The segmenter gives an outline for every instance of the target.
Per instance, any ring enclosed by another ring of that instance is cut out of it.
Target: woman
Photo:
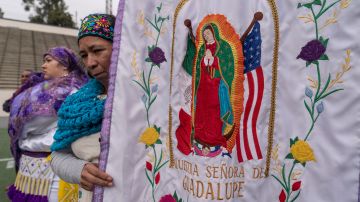
[[[229,85],[224,77],[227,76],[224,71],[228,67],[221,63],[220,58],[221,53],[225,52],[226,43],[220,40],[220,38],[216,38],[217,26],[210,24],[203,27],[202,36],[204,42],[199,52],[199,57],[200,61],[197,62],[197,66],[199,73],[199,82],[196,88],[196,92],[195,131],[195,140],[203,147],[202,151],[195,150],[205,156],[209,155],[210,147],[215,147],[216,150],[221,147],[226,148],[226,139],[225,135],[231,127],[232,123],[232,111],[230,101]]]
[[[74,53],[69,49],[61,47],[51,48],[43,57],[44,62],[42,66],[43,76],[33,77],[24,85],[33,87],[27,88],[14,98],[11,106],[8,131],[11,139],[11,150],[14,157],[17,170],[17,174],[15,184],[10,187],[8,191],[9,198],[13,201],[57,201],[57,187],[58,179],[51,169],[49,163],[46,159],[50,154],[50,147],[53,142],[53,136],[57,127],[57,112],[65,98],[72,92],[80,88],[86,82],[87,78]]]
[[[112,50],[112,43],[115,20],[114,16],[103,14],[93,14],[86,17],[83,21],[78,35],[79,53],[92,79],[83,87],[77,92],[67,98],[58,113],[59,116],[58,129],[54,137],[55,141],[51,148],[53,150],[51,164],[55,173],[67,182],[80,184],[83,189],[79,195],[79,201],[91,201],[92,196],[92,192],[94,185],[107,186],[112,186],[112,178],[108,175],[97,168],[97,163],[100,152],[100,146],[99,139],[104,107],[108,86],[110,61]]]
[[[10,108],[12,100],[15,97],[21,92],[25,89],[20,87],[19,89],[15,91],[10,99],[6,100],[3,104],[3,111],[8,113],[10,112]],[[29,69],[26,69],[21,73],[20,78],[20,84],[22,87],[34,72],[33,71]]]

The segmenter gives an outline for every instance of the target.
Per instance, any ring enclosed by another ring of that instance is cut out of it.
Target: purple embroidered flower
[[[165,195],[162,197],[161,198],[159,201],[160,202],[176,202],[176,201],[174,197],[172,195],[168,194],[169,195]]]
[[[312,62],[319,59],[325,52],[326,50],[325,46],[318,40],[316,39],[309,42],[303,47],[302,48],[300,53],[297,57],[298,60],[300,58],[308,62]]]
[[[38,97],[38,102],[41,104],[43,104],[49,101],[52,97],[52,96],[47,93],[43,92],[45,93],[41,93]]]
[[[56,111],[57,112],[60,108],[63,102],[62,100],[57,100],[55,101],[53,106]]]
[[[162,49],[158,47],[156,47],[152,49],[149,53],[149,57],[152,62],[158,66],[165,61],[167,61],[165,57],[165,55]]]

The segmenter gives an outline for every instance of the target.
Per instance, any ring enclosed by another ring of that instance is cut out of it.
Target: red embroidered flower
[[[161,198],[159,201],[160,202],[176,202],[176,199],[170,194],[166,195],[165,195],[162,197]]]
[[[286,195],[284,190],[282,190],[279,196],[279,201],[281,202],[285,202],[286,198]]]
[[[301,185],[301,181],[297,181],[299,182],[295,182],[292,186],[292,191],[296,191],[300,189]]]
[[[150,162],[146,161],[146,166],[147,170],[152,171],[152,164]]]
[[[155,184],[158,184],[160,180],[160,172],[156,175],[155,180]]]
[[[108,27],[109,26],[109,22],[104,18],[103,18],[99,20],[98,23],[100,26],[104,27]]]

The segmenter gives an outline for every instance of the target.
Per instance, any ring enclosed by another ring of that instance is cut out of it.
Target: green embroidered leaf
[[[182,202],[182,199],[179,199],[178,202]]]
[[[306,61],[306,67],[308,67],[311,63],[312,62]]]
[[[313,4],[318,5],[322,5],[322,4],[321,0],[314,0]]]
[[[287,159],[294,159],[293,155],[290,153],[284,158]]]
[[[300,164],[303,165],[304,168],[306,166],[306,162]]]
[[[293,139],[291,137],[290,140],[290,149],[291,147],[294,143],[295,143]]]
[[[146,58],[145,61],[147,62],[151,62],[153,61],[149,58]]]
[[[174,199],[177,201],[178,201],[178,197],[176,191],[175,192],[173,195]]]
[[[324,87],[323,88],[323,89],[319,95],[318,98],[320,98],[327,89],[329,84],[330,84],[331,79],[331,75],[330,72],[326,83]],[[315,102],[319,100],[317,99],[315,99]]]
[[[300,3],[298,3],[297,8],[301,8],[302,6],[302,4]]]
[[[321,60],[329,60],[328,56],[325,54],[324,54],[318,59]]]
[[[158,126],[154,125],[154,129],[159,133],[160,133],[161,127],[156,127]]]
[[[145,148],[146,150],[149,146],[145,144]]]
[[[321,35],[319,39],[319,40],[324,47],[326,48],[329,40],[329,38],[324,39]]]
[[[157,98],[157,94],[154,98],[151,99],[153,100],[151,100],[149,105],[151,106],[156,99]]]
[[[323,45],[325,46],[326,49],[329,39],[328,37],[327,40],[326,38]]]
[[[148,46],[148,52],[151,52],[155,47],[155,45],[151,45],[153,46]]]
[[[319,65],[319,62],[316,60],[311,62],[314,63],[312,64]]]
[[[290,202],[292,202],[296,201],[296,200],[299,196],[301,191],[301,189],[296,195]]]
[[[294,164],[300,163],[298,160],[296,160],[295,159]]]
[[[150,177],[146,169],[145,170],[146,176],[151,185],[153,186],[153,182]]]
[[[162,144],[162,142],[159,138],[155,143],[156,144]]]
[[[325,94],[321,96],[318,100],[320,100],[338,91],[345,90],[343,89],[337,89],[335,90],[334,90]]]
[[[301,5],[303,6],[310,9],[312,8],[312,3],[309,3]]]
[[[160,6],[156,7],[158,11],[159,12],[160,12],[162,7],[162,3],[161,2]]]
[[[311,110],[306,101],[304,99],[304,104],[306,108],[310,115],[311,117],[312,112],[311,114]]]

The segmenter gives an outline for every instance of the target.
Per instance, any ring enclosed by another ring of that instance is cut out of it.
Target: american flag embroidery
[[[261,149],[260,147],[257,129],[257,122],[262,102],[263,95],[264,89],[264,77],[262,68],[261,64],[261,41],[260,24],[256,22],[250,34],[246,38],[243,45],[243,50],[245,59],[244,64],[245,68],[244,72],[245,76],[244,88],[249,92],[245,92],[244,112],[243,112],[240,125],[242,126],[240,129],[240,135],[236,138],[237,146],[237,153],[239,162],[242,162],[246,160],[259,159],[263,158]]]

